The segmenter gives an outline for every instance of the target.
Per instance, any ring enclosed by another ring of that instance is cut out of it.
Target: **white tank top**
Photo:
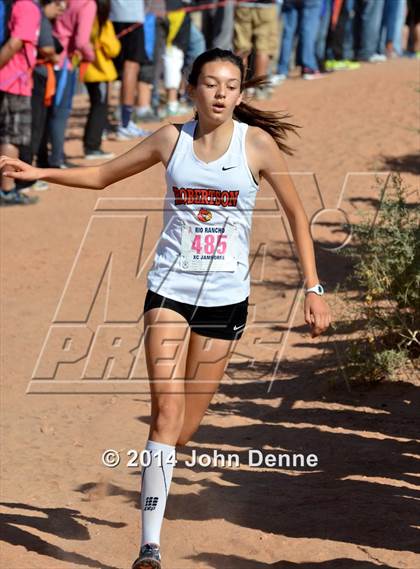
[[[219,159],[206,163],[196,156],[193,147],[193,139],[197,121],[193,120],[184,124],[166,170],[167,190],[164,203],[163,228],[157,247],[153,265],[148,274],[147,286],[152,291],[175,300],[199,306],[219,306],[243,301],[250,294],[250,284],[248,254],[252,217],[258,187],[248,166],[245,149],[245,139],[248,125],[234,120],[234,130],[228,150]]]

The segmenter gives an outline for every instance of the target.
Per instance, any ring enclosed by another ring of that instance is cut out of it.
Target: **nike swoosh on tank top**
[[[163,227],[156,249],[153,265],[148,273],[147,286],[152,291],[172,299],[190,304],[211,307],[242,302],[250,293],[249,261],[248,260],[252,215],[259,186],[255,181],[247,163],[245,141],[248,125],[235,120],[233,133],[227,152],[218,159],[208,163],[201,160],[194,154],[193,141],[197,120],[192,120],[183,125],[175,148],[166,169],[167,190],[164,202]]]

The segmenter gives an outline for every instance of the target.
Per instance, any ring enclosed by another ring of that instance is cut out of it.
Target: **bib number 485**
[[[205,254],[212,255],[216,253],[222,255],[226,254],[227,245],[227,241],[226,243],[227,235],[225,234],[217,235],[209,234],[203,237],[204,244],[202,244],[202,235],[197,235],[195,236],[191,247],[197,254],[201,254],[203,248]]]

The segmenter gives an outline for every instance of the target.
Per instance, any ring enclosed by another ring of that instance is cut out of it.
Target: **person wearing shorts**
[[[31,111],[32,75],[36,59],[36,48],[39,36],[41,17],[40,8],[31,0],[16,0],[12,7],[8,24],[9,37],[0,50],[0,154],[7,154],[17,158],[19,154],[19,146],[29,146],[31,140]],[[35,197],[30,198],[17,190],[13,179],[1,176],[0,205],[27,205],[37,202]]]
[[[147,292],[144,305],[144,313],[154,308],[167,308],[176,312],[183,316],[188,323],[191,330],[198,334],[212,338],[217,338],[229,340],[236,340],[240,339],[244,332],[246,324],[248,312],[248,297],[242,301],[236,303],[209,307],[189,304],[184,302],[177,301],[154,292],[149,289]]]
[[[278,43],[279,32],[278,11],[276,3],[271,0],[258,0],[254,2],[245,2],[236,7],[234,17],[234,34],[233,41],[234,51],[243,58],[245,65],[253,49],[255,53],[254,68],[254,76],[260,76],[267,75],[271,58],[276,54]]]
[[[295,125],[285,121],[287,116],[253,107],[242,100],[244,90],[247,86],[242,58],[229,51],[215,48],[196,57],[188,78],[188,90],[196,109],[195,118],[183,124],[167,124],[126,153],[98,166],[69,169],[36,169],[18,160],[0,157],[0,168],[12,167],[11,176],[21,179],[28,177],[40,178],[62,185],[100,189],[161,163],[166,167],[166,191],[163,212],[163,225],[147,280],[147,292],[144,305],[144,334],[142,339],[151,389],[151,412],[149,436],[146,445],[146,460],[141,472],[141,503],[142,531],[139,554],[131,569],[161,569],[160,534],[175,464],[177,447],[187,444],[197,430],[208,407],[222,380],[233,347],[246,330],[247,310],[250,291],[249,248],[252,219],[261,176],[268,181],[280,200],[289,219],[301,263],[306,285],[304,308],[305,320],[311,327],[312,338],[328,328],[331,318],[318,278],[309,221],[287,168],[283,153],[293,154],[286,140],[288,134],[295,131]]]
[[[120,124],[117,130],[117,140],[128,140],[147,135],[147,132],[137,127],[132,119],[131,121],[137,90],[137,81],[141,64],[147,60],[144,44],[144,23],[145,13],[144,0],[129,1],[125,0],[111,0],[110,19],[113,23],[115,32],[121,44],[121,50],[114,62],[122,82],[121,87],[121,114]]]

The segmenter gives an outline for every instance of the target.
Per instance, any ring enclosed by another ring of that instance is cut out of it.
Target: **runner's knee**
[[[169,433],[173,433],[181,430],[184,419],[185,405],[183,400],[173,395],[172,395],[157,402],[153,415],[153,429],[162,434]]]

